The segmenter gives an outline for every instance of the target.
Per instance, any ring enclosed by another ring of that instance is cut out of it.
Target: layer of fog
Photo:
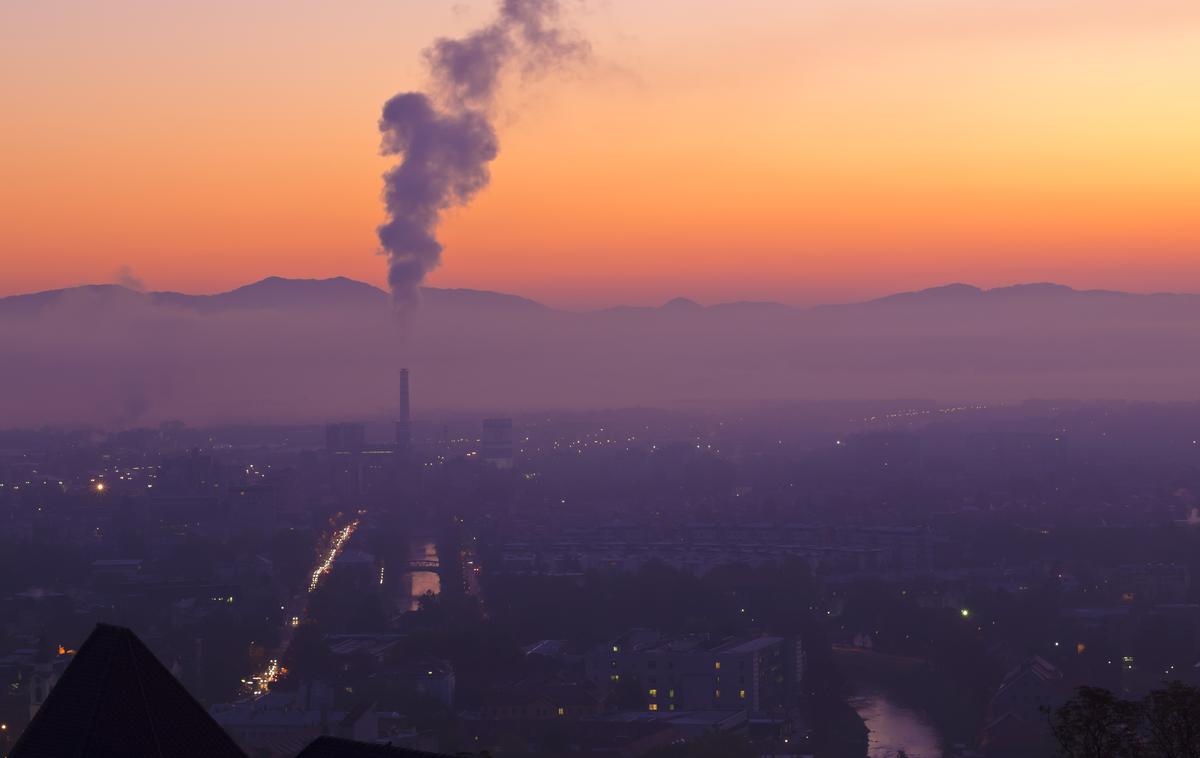
[[[117,288],[71,290],[36,309],[0,311],[0,427],[81,424],[121,427],[177,419],[193,424],[228,422],[319,422],[330,419],[390,417],[395,404],[397,370],[411,368],[414,410],[471,409],[493,414],[535,409],[754,403],[761,400],[920,397],[947,402],[1012,401],[1031,397],[1195,399],[1200,375],[1200,299],[1187,296],[1136,296],[1035,290],[985,298],[954,292],[854,306],[801,310],[750,304],[702,308],[690,304],[578,314],[480,295],[426,298],[404,338],[385,297],[356,299],[280,298],[203,308]]]

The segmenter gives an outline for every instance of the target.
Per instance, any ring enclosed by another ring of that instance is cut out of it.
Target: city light
[[[263,672],[252,676],[250,680],[243,680],[251,694],[258,696],[268,693],[271,685],[277,682],[280,677],[286,670],[281,668],[277,659],[271,659]]]
[[[359,525],[359,520],[355,519],[336,533],[323,559],[317,566],[312,573],[308,590],[310,593],[315,591],[319,584],[322,576],[330,572],[333,564],[347,542]]]

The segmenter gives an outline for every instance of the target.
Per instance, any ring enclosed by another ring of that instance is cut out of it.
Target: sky
[[[443,224],[444,261],[428,284],[515,292],[562,308],[650,303],[684,295],[705,302],[770,299],[794,304],[845,301],[961,280],[988,287],[1033,280],[1137,291],[1200,291],[1200,26],[1200,3],[1190,0],[891,0],[570,0],[570,22],[593,43],[589,65],[533,81],[506,81],[498,118],[501,147],[490,186]],[[129,272],[149,288],[212,293],[268,276],[351,277],[383,286],[386,272],[374,231],[383,217],[377,119],[385,99],[426,82],[420,53],[435,37],[460,35],[490,18],[494,5],[480,0],[173,0],[2,0],[0,15],[0,295],[113,280]]]

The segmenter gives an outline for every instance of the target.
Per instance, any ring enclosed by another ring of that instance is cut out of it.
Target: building
[[[1144,604],[1148,603],[1165,604],[1182,603],[1187,600],[1190,588],[1190,572],[1186,566],[1169,563],[1148,563],[1120,565],[1107,576],[1114,599],[1118,599],[1123,603]]]
[[[230,487],[228,492],[229,500],[229,517],[237,522],[239,529],[263,532],[273,531],[278,521],[278,503],[277,488],[272,484],[247,484]]]
[[[782,702],[786,692],[788,667],[783,638],[769,636],[719,640],[700,635],[662,636],[650,630],[634,630],[596,649],[585,657],[585,675],[592,682],[626,690],[635,682],[649,711],[700,711],[731,710],[764,711]]]
[[[378,735],[378,721],[374,708],[366,702],[348,711],[334,710],[331,690],[317,685],[305,685],[295,692],[272,692],[253,699],[214,706],[210,712],[216,721],[249,755],[285,757],[294,755],[313,740],[326,735],[362,741],[374,741]]]
[[[1053,708],[1065,701],[1067,692],[1062,672],[1044,658],[1033,656],[1014,668],[1006,675],[988,707],[983,746],[987,758],[1014,758],[1053,753],[1050,731],[1043,708]]]
[[[352,548],[342,551],[336,558],[334,564],[334,580],[339,588],[360,592],[378,589],[380,582],[380,565],[375,556],[368,552]]]
[[[499,469],[511,469],[514,464],[514,453],[513,422],[511,418],[492,418],[482,421],[481,456],[485,463]]]
[[[337,497],[356,497],[389,491],[394,484],[397,453],[389,446],[371,445],[359,438],[359,431],[336,434],[330,441],[344,448],[330,447],[324,457],[326,467],[325,477],[332,493]]]
[[[448,708],[454,705],[455,679],[454,669],[448,661],[437,659],[427,658],[412,661],[402,664],[385,667],[371,678],[383,681],[385,690],[401,693],[420,699],[436,702]]]
[[[448,756],[417,750],[407,749],[391,745],[371,744],[335,737],[325,736],[315,740],[299,753],[296,758],[449,758]]]
[[[362,451],[365,447],[365,425],[361,423],[331,423],[326,426],[326,447],[328,451],[338,453],[354,453]]]
[[[560,719],[575,719],[599,716],[604,710],[605,704],[603,693],[591,682],[569,682],[551,678],[522,681],[492,693],[485,700],[482,712],[484,718],[498,720],[512,719],[527,720]]]
[[[141,574],[143,561],[139,559],[104,559],[93,561],[91,565],[91,576],[94,583],[99,584],[125,583],[133,581]]]

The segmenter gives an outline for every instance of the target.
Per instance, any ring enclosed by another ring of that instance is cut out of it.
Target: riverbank
[[[846,678],[851,694],[849,701],[866,723],[869,730],[870,758],[887,758],[902,749],[912,758],[942,758],[951,754],[948,749],[951,744],[974,744],[975,718],[969,705],[957,696],[953,683],[930,663],[921,659],[835,645],[833,652],[835,662]]]

